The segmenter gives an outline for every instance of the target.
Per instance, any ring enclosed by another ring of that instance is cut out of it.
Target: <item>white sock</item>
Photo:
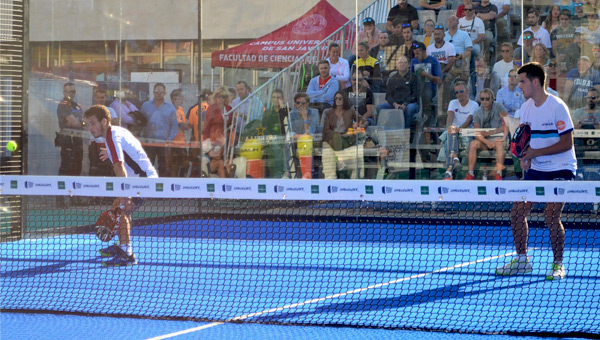
[[[133,253],[131,244],[123,244],[119,246],[121,247],[120,248],[129,255],[132,255]]]
[[[474,171],[468,171],[468,172],[470,175],[474,176]]]
[[[524,255],[519,254],[518,256],[517,254],[517,258],[519,262],[527,262],[528,259],[526,254]]]

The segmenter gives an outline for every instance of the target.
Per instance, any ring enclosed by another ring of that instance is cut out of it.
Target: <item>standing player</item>
[[[567,105],[558,97],[547,93],[544,88],[545,80],[544,67],[538,63],[529,63],[518,69],[519,85],[527,101],[521,107],[521,123],[530,125],[531,129],[530,148],[526,149],[520,161],[522,169],[526,171],[524,179],[540,181],[549,180],[574,180],[577,164],[573,143],[573,125]],[[514,241],[517,253],[517,257],[505,266],[496,269],[496,275],[512,275],[532,272],[532,267],[527,256],[528,229],[527,218],[532,208],[533,202],[515,202],[511,211],[511,223]],[[564,203],[553,203],[547,202],[544,213],[546,224],[550,230],[550,236],[554,259],[550,270],[546,276],[547,281],[566,277],[563,261],[565,234],[560,218]]]
[[[105,137],[107,149],[103,149],[99,156],[102,161],[109,159],[113,165],[114,172],[117,177],[158,177],[157,173],[149,160],[140,143],[129,130],[118,126],[111,126],[111,120],[110,113],[104,105],[94,105],[84,112],[84,116],[88,129],[94,138]],[[132,212],[141,205],[141,200],[129,198],[116,198],[113,204],[113,209],[117,207],[121,209],[120,223],[117,227],[120,244],[110,246],[99,251],[103,257],[111,257],[113,259],[103,262],[103,266],[123,266],[136,265],[137,261],[133,251],[130,238],[131,218]]]

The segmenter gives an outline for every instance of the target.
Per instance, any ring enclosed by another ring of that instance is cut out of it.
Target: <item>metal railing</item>
[[[318,75],[319,73],[306,75],[304,71],[308,65],[316,65],[318,61],[326,58],[329,43],[336,42],[340,45],[341,55],[352,52],[355,56],[357,33],[361,28],[364,18],[371,17],[378,23],[385,23],[389,9],[396,4],[396,0],[375,0],[362,10],[358,14],[303,55],[286,68],[282,70],[254,91],[245,99],[233,107],[227,114],[232,114],[235,128],[230,130],[235,134],[226,140],[225,158],[232,161],[235,156],[237,147],[242,143],[241,136],[244,128],[239,128],[249,123],[246,118],[256,113],[248,112],[248,108],[256,108],[260,106],[254,104],[258,101],[264,105],[264,109],[269,109],[273,106],[270,101],[271,95],[275,89],[282,90],[288,106],[295,93],[304,92],[309,79]]]

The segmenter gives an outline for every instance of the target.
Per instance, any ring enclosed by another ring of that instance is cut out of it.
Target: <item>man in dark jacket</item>
[[[387,84],[386,99],[387,103],[380,104],[377,108],[378,112],[384,109],[398,109],[403,111],[404,117],[405,127],[409,128],[413,119],[420,117],[414,117],[419,111],[418,99],[419,95],[418,91],[420,87],[418,77],[411,73],[409,67],[409,61],[407,57],[401,56],[398,60],[396,65],[397,73],[391,74]]]

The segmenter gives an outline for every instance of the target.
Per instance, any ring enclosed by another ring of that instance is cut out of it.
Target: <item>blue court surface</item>
[[[567,231],[565,262],[568,278],[553,282],[544,279],[552,257],[547,229],[531,228],[530,247],[534,270],[531,274],[512,277],[495,276],[494,270],[515,256],[509,226],[440,226],[393,224],[274,222],[196,220],[138,227],[132,233],[139,265],[125,268],[104,268],[96,250],[107,245],[90,233],[28,239],[0,244],[2,271],[2,309],[7,310],[29,310],[116,316],[120,318],[15,313],[3,313],[2,318],[2,339],[50,338],[123,339],[147,339],[188,329],[198,329],[175,338],[238,339],[426,338],[511,338],[510,336],[449,333],[444,331],[490,334],[507,333],[548,333],[587,337],[600,333],[600,266],[600,230],[572,229]],[[226,325],[192,321],[132,319],[131,315],[139,317],[227,321]],[[388,329],[430,330],[425,332]]]

